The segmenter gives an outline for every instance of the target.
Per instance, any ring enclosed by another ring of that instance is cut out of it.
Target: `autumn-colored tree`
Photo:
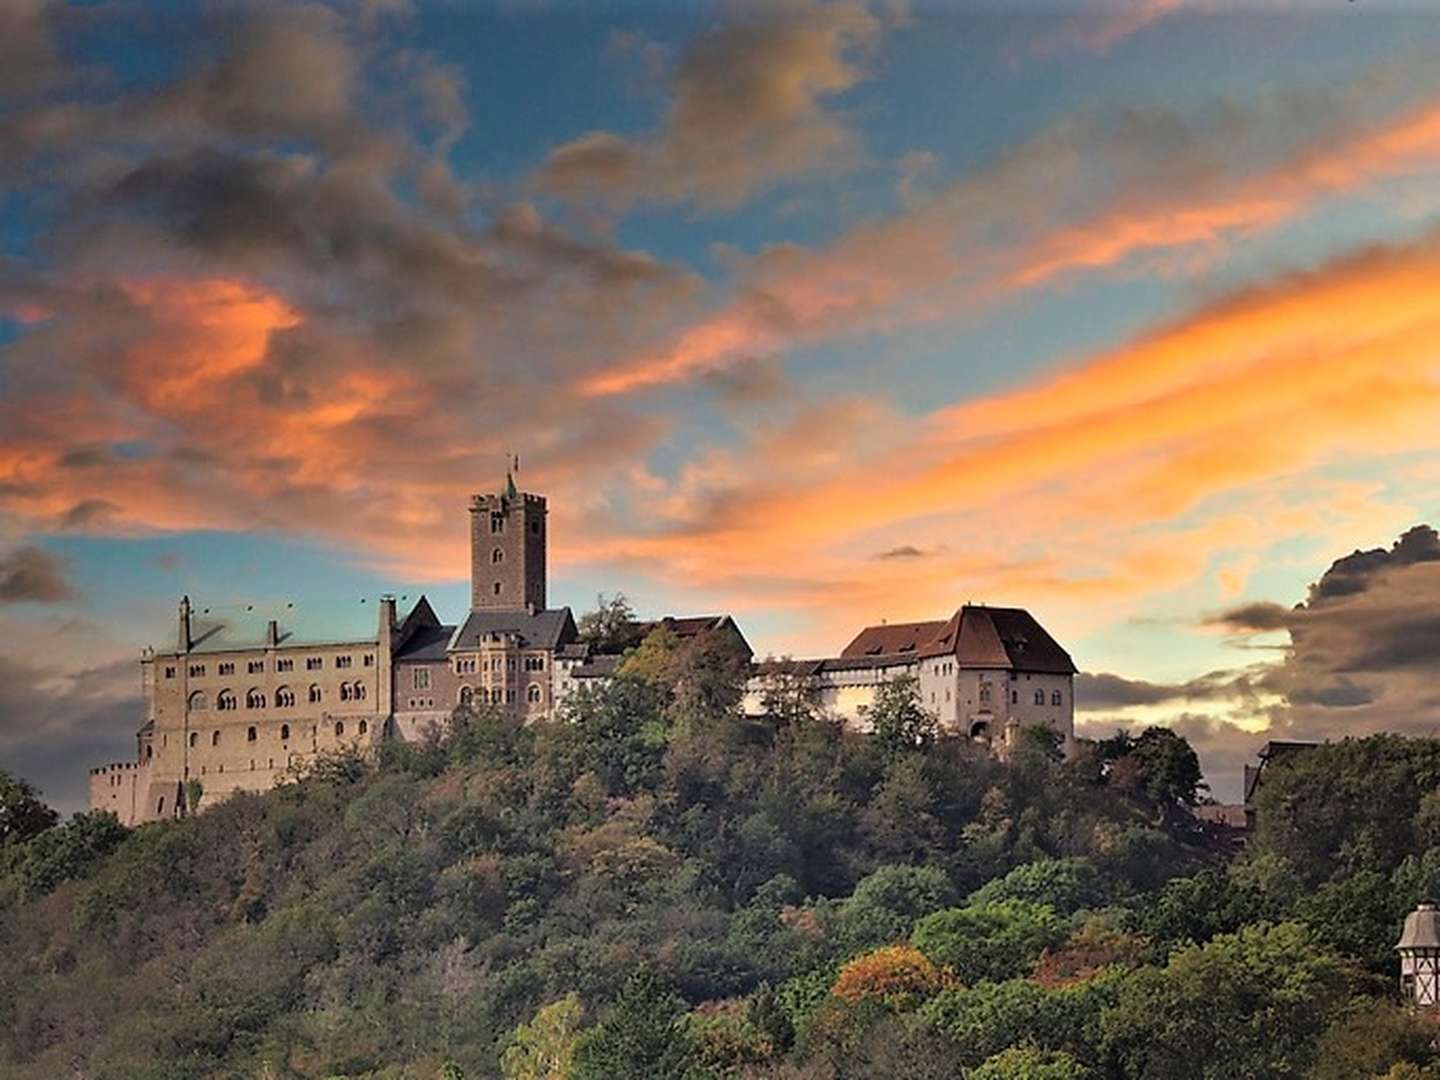
[[[895,1008],[907,1008],[941,989],[947,980],[945,974],[919,950],[909,945],[894,945],[880,948],[855,958],[842,967],[832,987],[831,993],[842,1001],[853,1003],[869,998],[879,999]]]

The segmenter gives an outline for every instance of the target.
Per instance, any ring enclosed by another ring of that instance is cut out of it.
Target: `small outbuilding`
[[[1422,902],[1406,917],[1401,937],[1396,947],[1400,960],[1400,987],[1403,998],[1409,1003],[1428,1008],[1440,1007],[1440,910],[1433,902]]]

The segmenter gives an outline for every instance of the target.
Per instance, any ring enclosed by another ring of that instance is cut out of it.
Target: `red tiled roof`
[[[899,662],[911,657],[956,656],[962,668],[1009,669],[1041,673],[1073,674],[1076,669],[1068,654],[1043,628],[1026,609],[1000,608],[966,605],[947,621],[888,624],[866,627],[841,653],[841,658],[884,657]]]

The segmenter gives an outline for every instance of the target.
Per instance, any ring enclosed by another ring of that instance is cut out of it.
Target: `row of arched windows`
[[[289,724],[281,724],[279,730],[279,737],[282,742],[288,742],[291,738],[291,728]],[[258,728],[252,725],[246,728],[246,736],[247,742],[256,742],[258,738]],[[210,745],[216,747],[220,746],[222,733],[219,728],[211,732]],[[189,747],[194,748],[199,746],[200,733],[192,730],[189,734]],[[336,737],[343,737],[345,733],[345,722],[337,720],[334,725],[334,733]],[[362,718],[357,724],[357,733],[362,736],[368,734],[368,722]]]
[[[219,691],[215,698],[214,706],[217,711],[233,711],[239,708],[239,700],[233,691],[227,689]],[[366,700],[366,689],[363,682],[340,684],[340,700]],[[274,693],[274,704],[278,709],[295,707],[297,700],[296,692],[288,686],[281,686]],[[246,709],[262,709],[267,707],[268,702],[266,694],[258,688],[250,688],[245,695]],[[210,707],[210,699],[205,691],[196,691],[188,697],[188,707],[190,711],[207,711]],[[323,691],[319,685],[313,684],[307,690],[307,701],[311,704],[322,703]]]
[[[458,704],[464,708],[480,704],[492,704],[499,705],[513,702],[513,693],[499,687],[493,689],[485,687],[475,688],[463,685],[459,691]],[[537,704],[543,702],[543,691],[539,684],[532,683],[526,688],[526,702]]]
[[[1044,705],[1046,701],[1046,692],[1042,689],[1036,689],[1034,696],[1034,701],[1036,705]],[[1053,690],[1050,696],[1050,704],[1053,706],[1058,706],[1062,704],[1062,696],[1060,690]]]

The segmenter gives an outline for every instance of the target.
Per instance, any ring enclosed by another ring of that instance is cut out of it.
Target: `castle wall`
[[[93,768],[89,771],[89,805],[91,810],[107,811],[114,814],[123,825],[132,826],[142,820],[141,812],[150,786],[150,770],[147,765],[137,762],[124,762]]]
[[[211,805],[237,790],[264,790],[318,753],[372,745],[382,734],[387,704],[382,697],[382,670],[389,661],[371,640],[325,645],[268,646],[214,652],[157,654],[143,659],[151,728],[140,740],[140,762],[149,768],[148,787],[137,787],[137,821],[172,815],[177,784],[197,779],[203,788],[202,805]]]

